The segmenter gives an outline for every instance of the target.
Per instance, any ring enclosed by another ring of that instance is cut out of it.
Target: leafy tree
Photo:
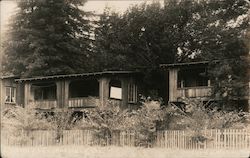
[[[129,64],[129,60],[126,55],[122,52],[126,51],[126,48],[120,43],[121,41],[120,39],[124,32],[123,26],[126,25],[126,21],[123,20],[119,14],[114,12],[110,11],[110,8],[105,8],[104,13],[100,15],[99,20],[95,23],[96,25],[95,32],[94,30],[95,39],[93,43],[94,44],[93,49],[93,58],[95,61],[95,69],[98,71],[102,71],[108,69],[125,69],[127,68]]]
[[[100,58],[101,60],[109,58],[103,66],[107,68],[126,69],[144,68],[145,76],[145,82],[148,88],[160,92],[160,95],[165,96],[161,91],[162,87],[166,87],[163,80],[164,76],[158,74],[162,72],[156,72],[159,64],[163,63],[186,62],[197,60],[206,60],[210,61],[219,60],[221,61],[215,65],[211,64],[208,72],[213,81],[217,80],[214,87],[214,93],[227,104],[229,104],[228,100],[240,98],[244,95],[244,87],[248,76],[245,75],[247,70],[247,62],[240,56],[244,56],[248,53],[247,42],[244,43],[244,35],[249,25],[248,13],[249,3],[244,0],[197,1],[183,0],[166,1],[164,7],[157,3],[134,6],[129,9],[122,15],[112,14],[115,20],[111,20],[110,15],[106,12],[103,16],[108,18],[101,18],[100,23],[98,31],[96,33],[96,40],[94,43],[95,54],[98,56],[105,56],[108,58]],[[111,61],[112,55],[118,57],[117,62],[115,60]],[[154,75],[149,75],[155,72]]]
[[[79,0],[31,0],[27,1],[18,1],[18,10],[12,21],[10,29],[8,33],[8,38],[4,45],[4,53],[6,54],[5,67],[5,71],[13,74],[27,76],[49,75],[58,74],[73,73],[89,71],[89,66],[88,59],[90,55],[90,41],[89,37],[90,31],[90,27],[88,18],[91,14],[80,9],[79,6],[84,5],[85,1]]]
[[[249,2],[242,0],[222,0],[220,1],[202,1],[198,3],[195,12],[193,12],[194,18],[185,29],[190,32],[188,33],[193,35],[193,41],[197,41],[195,43],[197,49],[196,57],[202,60],[213,61],[217,60],[219,62],[211,62],[209,65],[209,69],[208,74],[213,82],[213,93],[217,99],[222,100],[223,109],[237,108],[244,103],[240,102],[246,95],[246,85],[249,79],[247,72],[249,68],[248,62],[245,57],[248,55],[249,50],[246,43],[244,41],[246,37],[246,32],[249,27],[249,18],[248,14],[249,8]]]

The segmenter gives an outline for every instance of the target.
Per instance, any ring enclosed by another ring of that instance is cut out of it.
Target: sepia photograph
[[[244,0],[0,0],[0,133],[0,158],[250,158],[250,0]]]

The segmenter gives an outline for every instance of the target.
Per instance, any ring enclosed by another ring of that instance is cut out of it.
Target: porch
[[[212,88],[211,85],[211,80],[208,78],[206,66],[202,65],[199,67],[193,67],[189,68],[183,67],[174,67],[170,69],[169,70],[169,100],[174,102],[179,100],[179,98],[201,98],[205,100],[209,98],[211,95]]]
[[[110,103],[119,106],[123,108],[127,108],[128,104],[132,104],[137,103],[138,96],[138,92],[136,81],[129,73],[121,74],[117,75],[116,73],[107,74],[103,75],[95,73],[91,74],[82,74],[59,76],[53,76],[38,78],[31,78],[17,80],[23,82],[24,82],[24,106],[29,107],[40,109],[68,108],[74,108],[72,109],[83,108],[91,108],[101,106],[106,106],[110,104]]]

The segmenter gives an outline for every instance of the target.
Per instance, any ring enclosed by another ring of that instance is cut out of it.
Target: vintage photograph
[[[0,157],[5,158],[250,158],[250,1],[246,0],[0,0],[0,110],[1,118]]]

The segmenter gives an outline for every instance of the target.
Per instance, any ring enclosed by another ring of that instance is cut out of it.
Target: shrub
[[[190,136],[191,134],[192,139],[202,142],[206,139],[209,139],[204,136],[202,131],[208,129],[214,129],[237,128],[245,128],[246,124],[249,119],[249,115],[248,113],[233,111],[226,111],[218,110],[214,105],[213,107],[213,103],[209,102],[204,103],[202,100],[195,99],[191,99],[183,98],[183,101],[186,105],[184,109],[179,107],[174,104],[170,104],[170,105],[167,109],[167,113],[169,113],[176,118],[176,119],[172,121],[172,125],[173,124],[177,125],[169,129],[184,129],[190,131]]]
[[[35,130],[42,130],[47,129],[51,126],[50,125],[42,114],[37,112],[36,110],[29,108],[23,108],[19,106],[14,106],[16,107],[6,109],[2,112],[1,119],[1,129],[5,131],[10,139],[15,140],[15,142],[22,145],[23,144],[29,140],[33,138],[30,134],[30,131]],[[19,137],[21,136],[26,136],[24,137]]]
[[[126,122],[132,123],[130,124],[130,128],[138,133],[137,139],[136,141],[136,145],[141,146],[148,146],[146,147],[152,146],[153,142],[155,141],[157,128],[157,124],[158,122],[163,120],[164,112],[161,108],[160,105],[162,104],[158,101],[155,101],[145,100],[142,102],[142,106],[137,110],[132,111],[129,115],[129,116],[126,120]]]
[[[100,144],[107,145],[111,143],[112,132],[118,130],[126,130],[128,126],[128,122],[125,121],[128,113],[127,110],[122,110],[118,107],[120,106],[115,105],[111,102],[104,107],[98,107],[94,109],[89,110],[86,114],[86,116],[81,122],[81,127],[84,128],[91,128],[95,130],[95,135],[101,142],[97,143]]]
[[[12,108],[5,109],[2,114],[2,125],[3,129],[8,130],[14,131],[19,130],[27,130],[25,131],[34,130],[38,130],[47,129],[51,126],[50,125],[42,114],[38,112],[34,109],[30,108],[24,108],[20,106],[16,106]]]

